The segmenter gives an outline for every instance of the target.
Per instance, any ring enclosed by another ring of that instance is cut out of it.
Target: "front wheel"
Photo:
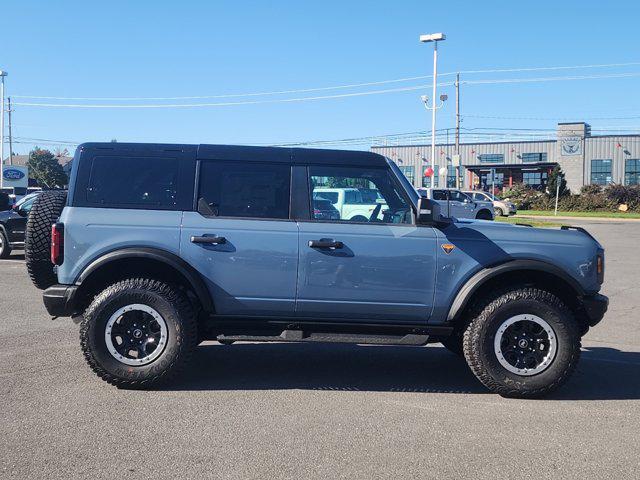
[[[173,377],[190,359],[198,340],[196,316],[186,295],[176,287],[157,280],[137,278],[124,280],[110,286],[95,298],[85,312],[80,331],[81,346],[86,360],[93,371],[106,382],[122,388],[152,388],[164,383]]]
[[[464,335],[464,354],[468,364],[475,376],[489,389],[503,396],[523,398],[543,396],[565,383],[576,367],[580,354],[580,334],[578,326],[571,312],[558,297],[549,292],[535,288],[520,288],[503,291],[480,303]]]
[[[504,215],[502,208],[498,207],[494,207],[494,212],[496,217],[500,217]]]

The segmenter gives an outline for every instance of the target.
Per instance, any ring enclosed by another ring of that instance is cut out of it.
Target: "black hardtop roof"
[[[226,145],[217,145],[203,144],[199,145],[179,144],[133,143],[108,142],[82,143],[79,147],[79,151],[93,151],[98,150],[108,154],[126,153],[135,154],[170,152],[196,153],[198,159],[280,162],[291,162],[301,164],[341,164],[379,166],[386,166],[386,158],[374,152],[361,151],[303,148],[256,146]]]

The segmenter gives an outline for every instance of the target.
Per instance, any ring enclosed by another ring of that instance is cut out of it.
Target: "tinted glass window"
[[[244,217],[285,219],[289,218],[290,178],[290,165],[235,162],[220,162],[208,161],[201,164],[198,210],[201,214],[206,215],[230,217]]]
[[[140,157],[124,157],[109,156],[93,158],[87,193],[87,201],[96,204],[106,204],[139,206],[143,208],[159,207],[164,208],[176,206],[178,170],[178,161],[174,158]]]
[[[411,208],[400,187],[396,185],[388,169],[381,169],[362,167],[312,166],[309,169],[310,176],[309,181],[313,197],[326,195],[321,189],[330,187],[334,190],[343,190],[346,198],[351,192],[358,201],[351,204],[346,201],[339,211],[336,210],[336,218],[312,217],[317,219],[356,222],[383,223],[412,223]],[[364,191],[367,200],[371,200],[365,202],[362,195]]]
[[[640,184],[640,159],[627,159],[625,162],[625,185],[636,185]]]
[[[346,190],[345,193],[345,204],[359,204],[363,203],[362,198],[359,191],[355,190]]]

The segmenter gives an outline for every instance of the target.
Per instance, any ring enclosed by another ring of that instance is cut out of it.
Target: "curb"
[[[517,214],[511,217],[513,218],[528,219],[555,220],[587,221],[612,222],[622,222],[635,223],[640,222],[640,218],[633,218],[591,217],[569,216],[563,216],[543,215],[545,216],[537,215],[521,215]]]

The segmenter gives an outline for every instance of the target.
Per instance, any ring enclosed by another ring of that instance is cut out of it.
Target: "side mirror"
[[[441,214],[441,205],[436,201],[421,196],[418,202],[418,207],[417,224],[422,225],[436,225],[445,223],[449,223],[449,219]]]
[[[19,215],[22,217],[26,217],[28,216],[28,212],[21,208],[14,208],[14,211]]]

